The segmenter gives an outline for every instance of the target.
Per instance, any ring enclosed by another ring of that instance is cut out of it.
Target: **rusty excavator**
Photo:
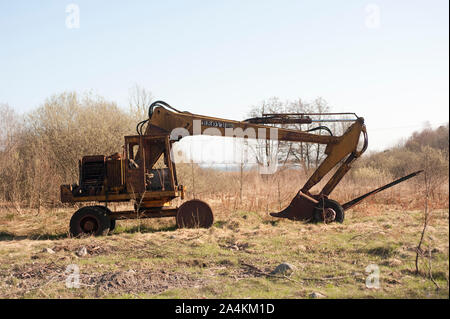
[[[70,232],[73,237],[84,234],[105,235],[114,229],[117,219],[175,217],[177,226],[189,228],[200,227],[209,228],[213,223],[213,214],[209,205],[203,201],[196,199],[186,201],[178,207],[171,206],[171,201],[176,198],[184,199],[185,187],[178,183],[172,151],[172,144],[189,135],[217,135],[271,140],[275,124],[307,124],[325,122],[348,121],[353,122],[341,136],[334,136],[327,126],[321,126],[305,131],[282,128],[276,128],[278,141],[326,144],[325,158],[284,210],[270,214],[274,217],[317,222],[344,222],[344,212],[360,202],[367,197],[417,175],[420,171],[410,174],[341,205],[328,197],[351,167],[352,163],[364,153],[368,145],[368,139],[364,119],[353,113],[295,113],[267,114],[242,121],[235,121],[205,116],[179,111],[163,101],[156,101],[150,105],[147,119],[137,124],[137,135],[125,136],[125,142],[122,154],[84,156],[79,162],[79,183],[70,185],[60,185],[60,195],[62,203],[89,202],[97,202],[102,204],[82,207],[74,213],[70,221]],[[134,202],[134,210],[114,212],[107,207],[109,202]],[[336,166],[334,173],[319,193],[314,194],[310,192],[311,188],[319,183]],[[327,135],[313,134],[313,130],[327,130]],[[318,115],[330,115],[331,119],[312,119]],[[350,117],[346,119],[334,117],[344,115]],[[362,147],[358,148],[360,137],[363,141]]]

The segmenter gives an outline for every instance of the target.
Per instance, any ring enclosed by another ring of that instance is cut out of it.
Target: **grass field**
[[[76,239],[67,237],[67,226],[73,209],[34,210],[18,212],[12,208],[3,208],[0,212],[0,297],[5,298],[309,298],[314,291],[330,298],[449,298],[449,223],[448,210],[434,210],[422,249],[427,258],[421,258],[420,267],[421,273],[416,275],[414,261],[423,223],[423,211],[399,209],[393,206],[373,205],[370,210],[350,210],[343,224],[308,224],[272,218],[265,213],[239,210],[231,211],[219,206],[215,207],[215,223],[211,229],[176,229],[174,219],[119,221],[116,230],[108,236]],[[366,267],[372,264],[378,265],[380,285],[378,289],[366,287]],[[297,268],[292,275],[269,275],[271,271],[282,262],[288,262]],[[72,281],[75,269],[79,270],[79,288],[68,288],[65,281]],[[86,247],[86,255],[80,257],[76,254],[82,247]]]

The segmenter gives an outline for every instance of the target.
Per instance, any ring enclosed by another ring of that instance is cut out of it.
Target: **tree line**
[[[0,104],[0,202],[10,202],[16,205],[34,207],[59,205],[59,185],[78,181],[78,160],[85,155],[111,154],[122,150],[123,136],[135,134],[136,124],[146,117],[148,107],[152,101],[152,94],[137,86],[131,90],[128,110],[121,108],[117,104],[102,97],[90,94],[81,95],[75,92],[66,92],[49,97],[43,104],[34,110],[23,115],[17,114],[14,109],[6,104]],[[363,158],[356,168],[388,173],[393,176],[401,175],[415,164],[418,168],[426,155],[429,161],[433,161],[435,167],[441,167],[440,174],[448,175],[448,139],[449,131],[448,124],[435,130],[428,129],[415,133],[402,145],[387,152],[372,154]],[[266,161],[270,152],[276,152],[277,160],[288,167],[295,165],[306,173],[317,167],[324,158],[324,145],[305,143],[279,142],[279,145],[262,144],[256,146],[255,151],[260,161]],[[250,108],[249,117],[260,116],[264,113],[287,113],[329,112],[331,108],[324,99],[319,98],[309,102],[300,99],[293,101],[283,101],[275,97],[264,101]],[[346,124],[332,123],[329,128],[338,136],[346,129]],[[282,127],[305,130],[309,129],[311,125],[289,124]],[[189,176],[187,172],[180,172],[178,176]]]

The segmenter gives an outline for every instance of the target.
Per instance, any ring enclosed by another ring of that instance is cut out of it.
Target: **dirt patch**
[[[22,265],[17,265],[13,267],[11,272],[0,272],[0,282],[4,282],[9,287],[8,292],[15,296],[21,295],[25,292],[35,289],[42,288],[51,283],[65,280],[66,277],[64,268],[52,262],[48,263],[33,262],[33,263]]]
[[[74,253],[78,251],[82,248],[85,247],[87,252],[87,255],[94,256],[111,253],[114,249],[110,246],[106,245],[103,243],[98,243],[92,242],[94,243],[86,244],[76,244],[78,245],[64,244],[56,245],[56,246],[52,248],[55,252],[65,251],[66,252],[74,252]]]
[[[185,266],[192,267],[207,268],[209,265],[210,264],[206,262],[198,259],[195,259],[191,260],[185,260],[187,261],[177,260],[177,261],[178,264],[187,265]]]
[[[367,249],[366,252],[366,253],[384,258],[388,258],[393,256],[395,252],[396,247],[387,245],[389,246],[379,246]]]
[[[207,280],[193,276],[189,274],[173,272],[168,272],[164,270],[130,270],[128,271],[122,271],[92,274],[80,273],[80,285],[85,288],[90,289],[94,289],[97,293],[112,294],[134,293],[157,294],[169,289],[176,288],[198,288],[202,287],[206,284]],[[64,267],[59,266],[54,263],[41,263],[36,262],[28,264],[14,267],[11,274],[1,273],[0,277],[9,282],[9,278],[13,277],[18,281],[14,286],[23,292],[33,289],[42,288],[51,283],[59,282],[64,283],[67,278],[67,274]]]
[[[64,274],[65,269],[59,266],[54,263],[49,263],[45,264],[35,262],[37,263],[33,263],[14,267],[12,273],[13,276],[19,279],[25,279],[46,280],[52,277]]]
[[[243,250],[248,250],[249,246],[249,244],[247,243],[231,243],[226,245],[220,244],[219,245],[220,247],[224,249],[229,249],[239,251],[237,250],[245,251]]]
[[[205,283],[203,279],[194,278],[191,276],[183,273],[167,272],[163,270],[159,271],[154,271],[144,270],[138,271],[131,270],[127,271],[122,271],[103,274],[95,277],[91,277],[88,283],[89,285],[93,285],[100,291],[110,293],[140,293],[153,294],[162,292],[168,289],[177,288],[185,288],[194,287],[198,288],[204,285]]]

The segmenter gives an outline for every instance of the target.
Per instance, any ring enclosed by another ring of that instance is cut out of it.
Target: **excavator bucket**
[[[279,212],[274,213],[270,213],[271,216],[281,218],[286,218],[292,220],[314,221],[321,220],[337,221],[342,222],[344,217],[344,212],[356,205],[366,198],[409,179],[416,176],[424,171],[421,170],[405,176],[356,198],[346,203],[341,206],[336,202],[325,197],[321,197],[322,199],[318,200],[300,191],[293,199],[287,208]]]
[[[271,216],[276,217],[283,218],[287,218],[291,220],[311,220],[314,216],[315,207],[317,207],[319,203],[317,200],[305,194],[300,191],[293,199],[287,208],[279,212],[270,213]]]

